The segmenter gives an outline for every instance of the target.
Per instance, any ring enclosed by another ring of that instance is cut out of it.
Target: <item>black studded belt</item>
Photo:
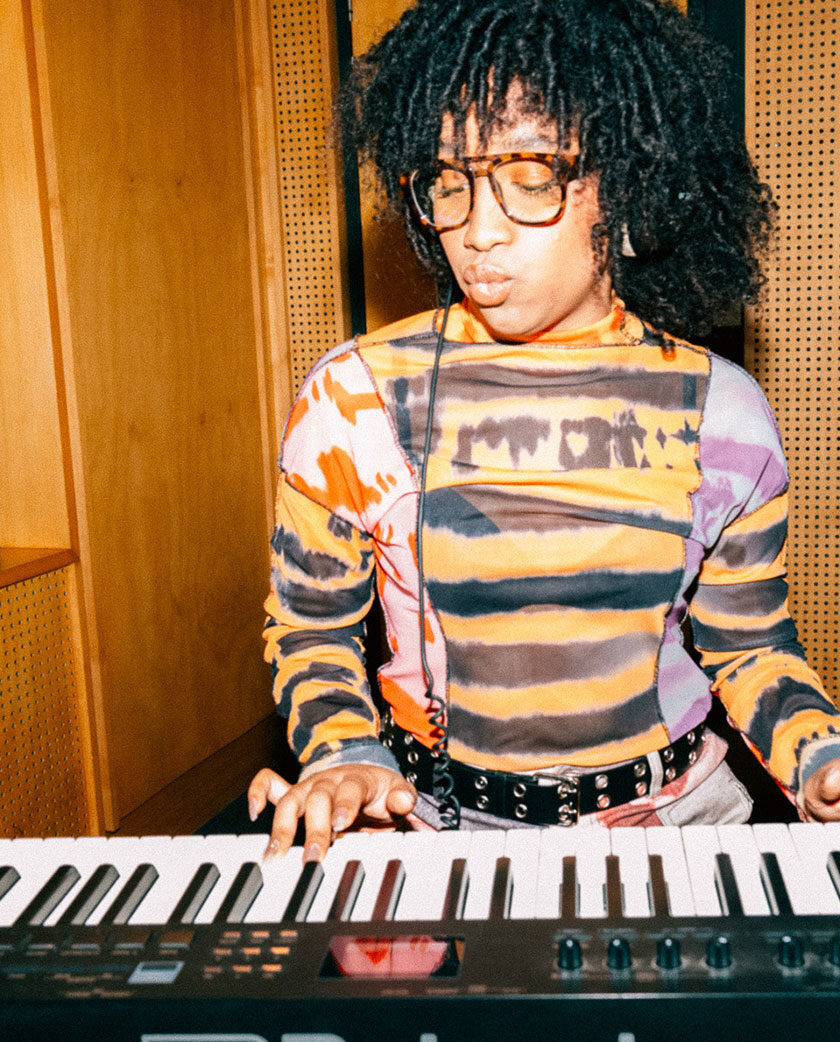
[[[480,769],[452,759],[449,770],[454,784],[454,794],[461,806],[533,825],[574,825],[580,816],[626,803],[650,792],[651,768],[646,756],[621,765],[587,773],[572,770],[562,775],[529,775]],[[435,754],[386,717],[382,733],[382,741],[394,754],[405,777],[421,791],[431,795],[433,788],[432,776]],[[662,783],[667,784],[679,778],[697,758],[706,726],[700,725],[671,744],[657,751],[662,767]]]

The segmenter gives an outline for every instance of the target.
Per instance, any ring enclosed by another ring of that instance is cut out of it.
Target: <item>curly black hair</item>
[[[400,176],[416,168],[430,169],[437,153],[443,116],[449,112],[462,132],[468,109],[474,111],[483,138],[499,125],[512,84],[521,89],[520,112],[545,116],[557,124],[561,148],[576,136],[580,147],[580,175],[598,174],[601,218],[593,230],[593,255],[610,270],[615,289],[631,310],[656,327],[678,335],[699,336],[735,304],[753,301],[762,283],[760,261],[772,227],[774,211],[769,189],[759,181],[743,142],[725,114],[726,62],[722,50],[699,33],[681,12],[664,0],[419,0],[382,39],[357,61],[344,91],[343,107],[362,157],[373,161],[390,206],[402,212],[414,252],[441,284],[452,277],[437,236],[418,223],[400,188]],[[636,257],[621,252],[628,234]]]

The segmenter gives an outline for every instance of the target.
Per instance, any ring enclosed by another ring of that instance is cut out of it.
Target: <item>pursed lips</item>
[[[493,265],[481,264],[471,264],[464,269],[462,275],[464,280],[469,288],[469,296],[480,306],[495,306],[503,303],[511,289],[513,280],[510,274],[503,269]]]

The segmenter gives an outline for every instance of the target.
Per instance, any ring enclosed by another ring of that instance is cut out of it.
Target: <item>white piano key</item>
[[[505,844],[504,856],[510,858],[513,887],[509,915],[510,919],[531,919],[535,917],[541,838],[539,829],[513,829],[508,831]]]
[[[798,915],[817,914],[818,906],[813,889],[806,877],[806,870],[793,842],[788,826],[783,823],[758,823],[752,827],[755,841],[760,852],[775,854],[794,914]]]
[[[566,852],[560,838],[567,829],[556,827],[548,827],[540,830],[539,864],[535,889],[534,918],[549,919],[558,918],[560,914],[560,900],[562,877],[562,860]]]
[[[389,860],[401,860],[403,833],[395,832],[370,833],[364,865],[365,875],[350,921],[355,922],[366,922],[371,920],[387,864]]]
[[[837,828],[833,823],[827,824],[796,822],[789,825],[791,837],[805,870],[812,892],[814,905],[813,910],[814,914],[826,914],[837,915],[840,911],[840,900],[827,870],[828,855],[833,850],[840,850],[840,835]]]
[[[470,833],[465,831],[444,831],[439,834],[427,831],[404,833],[402,858],[406,876],[395,916],[396,921],[419,920],[440,921],[453,860],[457,857],[466,857],[469,848]]]
[[[611,851],[619,860],[624,915],[628,917],[647,918],[652,915],[649,885],[649,872],[648,853],[644,830],[633,828],[615,828],[610,830]]]
[[[606,901],[605,897],[606,877],[606,858],[610,852],[609,829],[593,826],[569,828],[574,847],[571,852],[576,858],[579,897],[578,912],[581,918],[600,918],[606,916]]]
[[[682,838],[697,916],[719,916],[723,914],[718,895],[715,879],[715,855],[721,852],[716,828],[711,825],[694,825],[682,827]]]
[[[154,864],[160,876],[129,920],[132,925],[165,924],[188,886],[193,876],[203,862],[207,860],[205,836],[191,836],[165,837],[141,837],[141,860]]]
[[[364,865],[369,834],[349,832],[341,835],[332,843],[323,861],[324,877],[307,917],[307,922],[326,922],[346,864],[352,860],[359,860]]]
[[[467,856],[467,871],[469,882],[463,917],[467,920],[486,920],[489,915],[497,858],[504,856],[506,831],[495,830],[477,830],[472,833]]]
[[[770,915],[770,909],[761,879],[761,857],[750,827],[744,824],[731,824],[717,827],[718,836],[721,852],[729,855],[731,861],[742,906],[745,915]]]
[[[696,913],[690,877],[680,828],[674,826],[651,827],[644,831],[648,853],[662,857],[663,871],[667,887],[670,912],[671,916],[689,916],[693,917]]]
[[[21,878],[7,893],[0,903],[0,926],[11,926],[57,868],[63,864],[72,864],[73,840],[61,838],[39,839],[24,838],[12,840],[6,839],[0,840],[0,865],[8,865],[15,868]],[[78,884],[70,892],[76,892]]]
[[[215,864],[220,873],[220,878],[195,917],[195,924],[211,923],[229,890],[242,864],[249,861],[260,863],[267,843],[264,836],[253,834],[244,836],[228,835],[215,835],[205,837],[205,852],[200,861]]]
[[[303,867],[303,848],[299,846],[292,847],[283,857],[276,857],[266,861],[262,860],[268,840],[268,835],[253,834],[253,846],[246,844],[242,847],[246,860],[253,860],[259,865],[263,876],[263,887],[245,916],[245,923],[279,923],[288,904]],[[251,840],[251,837],[242,836],[243,840]]]

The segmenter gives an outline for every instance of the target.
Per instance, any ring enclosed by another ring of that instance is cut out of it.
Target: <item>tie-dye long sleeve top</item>
[[[565,764],[593,767],[637,757],[671,742],[706,718],[713,691],[771,773],[791,791],[840,751],[840,718],[802,654],[788,610],[785,565],[788,477],[776,425],[762,392],[743,370],[701,348],[655,333],[619,306],[591,328],[551,333],[525,344],[494,343],[468,307],[455,306],[448,317],[434,409],[423,535],[426,648],[436,692],[446,698],[451,756],[475,766],[528,772]],[[282,447],[266,636],[278,711],[289,720],[290,744],[306,769],[353,761],[397,766],[378,738],[379,716],[366,679],[363,649],[364,621],[377,588],[384,614],[390,658],[377,676],[396,723],[430,746],[431,730],[420,655],[416,530],[420,472],[439,313],[428,312],[332,350],[310,372],[289,417]],[[689,614],[696,654],[685,649],[683,635]]]

